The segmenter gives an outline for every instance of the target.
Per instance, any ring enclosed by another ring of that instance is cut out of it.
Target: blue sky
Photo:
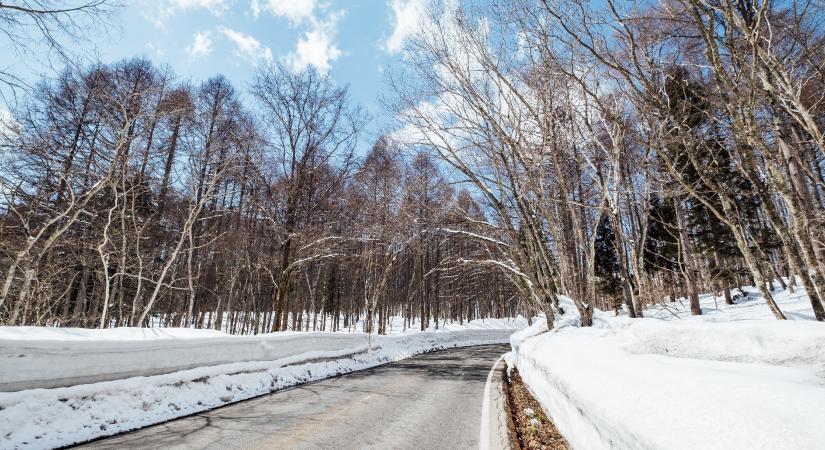
[[[257,66],[273,60],[280,60],[299,68],[310,65],[323,72],[328,72],[336,83],[350,85],[351,98],[368,110],[373,117],[381,117],[383,112],[378,102],[378,96],[385,92],[384,71],[399,61],[404,38],[413,31],[427,0],[127,0],[127,6],[114,21],[117,26],[107,35],[89,36],[100,61],[109,62],[135,56],[146,56],[159,65],[168,64],[179,77],[201,81],[221,72],[243,91]],[[27,78],[34,77],[33,72],[45,69],[30,61],[22,61],[7,68]],[[0,50],[0,55],[9,56],[8,51]],[[377,122],[370,127],[374,130],[380,126]]]

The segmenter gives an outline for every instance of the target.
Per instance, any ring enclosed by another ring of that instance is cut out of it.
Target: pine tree
[[[621,299],[619,296],[622,291],[621,269],[616,248],[616,239],[612,224],[608,218],[603,216],[600,220],[594,244],[595,250],[594,266],[595,270],[595,274],[598,278],[597,287],[600,292],[611,300],[611,304],[617,312],[621,304]]]
[[[755,242],[767,255],[781,245],[770,227],[763,223],[759,216],[760,201],[750,182],[735,165],[729,149],[717,128],[709,119],[710,109],[705,86],[691,79],[682,68],[672,72],[666,89],[671,100],[674,116],[683,117],[685,122],[694,133],[695,148],[690,149],[693,159],[687,157],[687,151],[679,145],[669,149],[677,163],[682,179],[691,184],[716,211],[724,210],[717,194],[703,182],[702,176],[711,178],[736,199],[738,217],[750,230]],[[708,205],[688,196],[685,200],[685,218],[691,243],[697,256],[704,260],[713,279],[721,283],[727,303],[732,303],[729,285],[736,282],[735,262],[742,257],[731,229],[714,216]]]
[[[647,235],[644,252],[644,269],[650,273],[665,272],[671,273],[679,270],[678,241],[676,220],[671,198],[663,198],[657,195],[652,195],[650,199],[649,221],[647,227]]]

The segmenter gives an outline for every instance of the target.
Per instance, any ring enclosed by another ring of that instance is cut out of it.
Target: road
[[[78,447],[89,449],[304,449],[494,449],[506,446],[506,422],[500,390],[499,371],[491,370],[502,354],[510,349],[507,345],[473,347],[435,352],[370,369],[283,390],[275,393]]]

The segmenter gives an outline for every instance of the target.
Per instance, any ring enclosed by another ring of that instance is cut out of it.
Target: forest
[[[259,66],[251,83],[238,87],[219,74],[205,81],[183,78],[143,57],[111,62],[70,63],[68,54],[55,74],[25,88],[14,75],[0,71],[0,81],[17,99],[0,124],[0,324],[100,328],[131,326],[214,328],[236,335],[288,330],[355,330],[384,335],[393,317],[402,317],[404,328],[437,328],[446,322],[544,314],[551,329],[555,314],[566,314],[558,299],[570,297],[585,327],[591,324],[594,308],[641,318],[647,305],[683,302],[700,315],[699,293],[716,292],[732,305],[736,286],[757,285],[776,319],[788,318],[773,299],[773,285],[806,290],[816,320],[825,321],[825,34],[825,5],[818,1],[746,0],[527,0],[460,2],[434,1],[419,32],[406,42],[400,67],[385,77],[392,94],[384,103],[393,124],[377,139],[365,131],[371,118],[351,99],[347,89],[313,68],[297,70],[279,61]],[[22,47],[19,30],[34,26],[58,55],[82,37],[87,22],[105,27],[118,2],[94,0],[60,11],[48,0],[0,4],[1,37]]]

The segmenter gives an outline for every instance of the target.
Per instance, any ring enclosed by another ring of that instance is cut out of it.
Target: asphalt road
[[[350,374],[290,388],[275,393],[89,444],[79,447],[93,449],[352,449],[492,449],[506,446],[506,428],[498,372],[491,370],[501,355],[509,350],[508,345],[473,347],[440,351]]]

